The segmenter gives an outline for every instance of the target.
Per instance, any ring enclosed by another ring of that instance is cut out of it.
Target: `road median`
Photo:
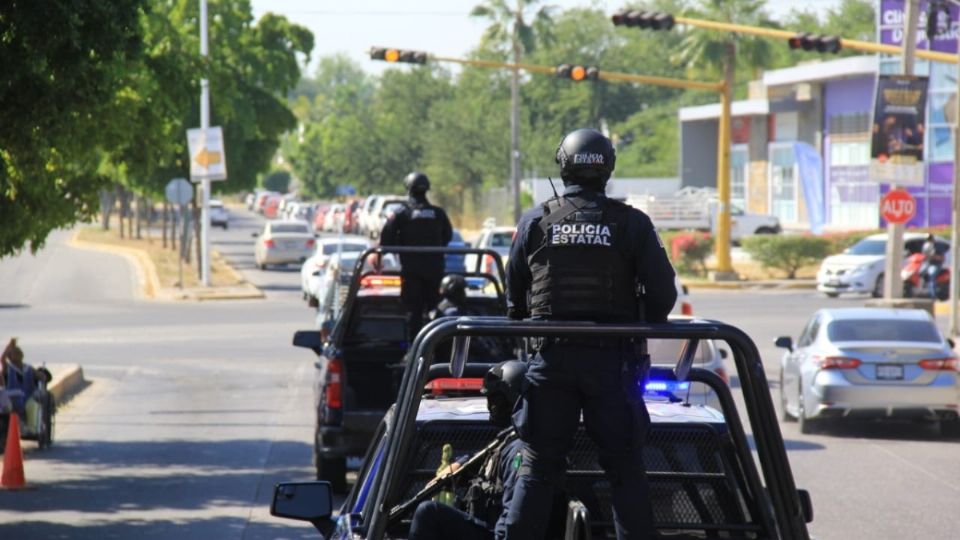
[[[793,290],[798,289],[815,290],[817,285],[816,280],[802,279],[786,280],[788,279],[772,280],[751,280],[729,281],[711,281],[703,279],[689,279],[681,277],[682,283],[692,290],[703,289],[735,290],[750,289],[774,289]]]
[[[124,257],[131,264],[137,280],[136,295],[142,299],[165,301],[192,301],[258,299],[264,298],[263,292],[247,281],[216,251],[211,252],[211,287],[200,286],[195,265],[183,264],[183,286],[179,283],[180,275],[176,250],[163,247],[158,240],[149,238],[141,239],[122,239],[114,232],[92,227],[78,228],[70,242],[71,247],[114,254]]]

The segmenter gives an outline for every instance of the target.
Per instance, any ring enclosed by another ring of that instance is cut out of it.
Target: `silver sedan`
[[[262,270],[268,265],[281,264],[302,263],[313,253],[316,241],[309,229],[307,223],[298,221],[273,220],[266,223],[262,232],[252,234],[257,240],[255,244],[254,255],[256,266]]]
[[[794,345],[790,336],[776,339],[776,346],[787,349],[781,362],[780,382],[783,419],[799,421],[801,433],[814,433],[827,419],[903,419],[919,421],[939,421],[942,434],[949,437],[960,436],[958,413],[960,390],[958,385],[957,362],[950,340],[945,339],[928,313],[921,310],[873,308],[820,309],[810,319]]]

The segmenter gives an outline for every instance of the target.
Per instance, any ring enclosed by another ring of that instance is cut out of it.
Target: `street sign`
[[[205,130],[200,128],[187,130],[187,134],[190,159],[190,171],[191,181],[196,182],[204,180],[226,180],[227,176],[223,137],[221,127],[217,126]]]
[[[174,205],[186,205],[193,197],[193,187],[185,178],[174,178],[165,186],[165,195],[167,200]]]
[[[881,216],[890,223],[901,224],[905,223],[915,216],[917,204],[914,197],[906,191],[898,189],[889,192],[881,199]]]

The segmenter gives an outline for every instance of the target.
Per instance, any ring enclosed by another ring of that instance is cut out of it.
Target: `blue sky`
[[[370,46],[377,45],[422,50],[440,55],[461,56],[477,44],[485,26],[484,22],[472,19],[467,15],[478,0],[352,0],[348,2],[341,0],[252,0],[254,14],[257,18],[268,10],[280,14],[312,30],[316,41],[312,58],[344,51],[358,61],[367,71],[378,72],[384,67],[384,63],[370,62],[365,52]],[[820,11],[839,4],[839,0],[770,0],[767,7],[772,14],[781,15],[800,4],[808,9]],[[624,4],[623,0],[545,0],[545,4],[555,5],[564,8],[595,5],[612,14]]]

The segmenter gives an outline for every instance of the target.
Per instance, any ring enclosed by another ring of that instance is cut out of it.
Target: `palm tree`
[[[508,0],[487,0],[474,7],[470,16],[487,19],[490,23],[484,34],[485,41],[496,46],[509,47],[514,64],[519,64],[524,52],[530,53],[535,47],[538,37],[542,40],[549,38],[549,27],[554,6],[540,6],[534,11],[540,0],[517,0],[514,6],[509,5]],[[519,69],[513,69],[511,81],[511,168],[512,190],[515,222],[519,220],[521,212],[519,190],[521,168],[519,145]]]
[[[711,30],[695,30],[687,33],[682,42],[678,58],[681,63],[691,69],[722,77],[732,92],[735,84],[735,73],[738,57],[742,64],[751,69],[751,75],[755,75],[772,60],[773,51],[769,40],[761,37],[727,33],[721,33]],[[700,0],[698,6],[688,11],[687,16],[693,18],[755,26],[778,27],[777,23],[770,19],[764,8],[766,3],[764,0]]]

